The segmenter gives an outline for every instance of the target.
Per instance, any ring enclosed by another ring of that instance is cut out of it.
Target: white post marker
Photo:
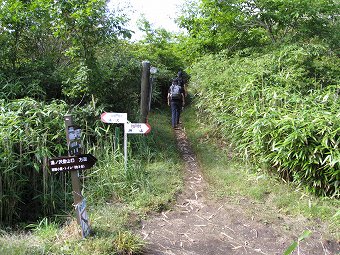
[[[126,125],[126,131],[124,131],[128,134],[148,134],[151,130],[151,126],[147,123],[129,123],[129,121]]]
[[[128,122],[127,117],[127,113],[106,112],[105,112],[101,114],[101,121],[105,123],[124,124],[124,154],[125,166],[125,170],[127,167],[127,135],[125,131],[126,129],[126,123]]]
[[[90,234],[91,230],[89,222],[89,220],[88,216],[86,212],[86,201],[84,198],[80,203],[76,205],[76,209],[78,212],[78,213],[80,220],[81,229],[82,237],[85,238]]]
[[[147,123],[132,123],[128,121],[124,125],[124,139],[126,136],[126,142],[127,140],[127,134],[148,134],[151,130],[151,126]],[[127,160],[127,154],[124,155],[126,155],[125,162],[126,164]],[[125,167],[127,167],[126,165]]]
[[[126,131],[127,127],[126,128],[127,123],[125,121],[124,126],[124,160],[125,166],[124,164],[125,170],[126,172],[127,170],[127,152],[128,154],[127,149],[127,135]]]
[[[125,124],[124,125],[124,155],[125,169],[127,169],[127,134],[148,134],[151,130],[151,126],[147,123],[132,123],[127,120],[127,113],[108,113],[106,112],[101,114],[101,121],[105,123]]]

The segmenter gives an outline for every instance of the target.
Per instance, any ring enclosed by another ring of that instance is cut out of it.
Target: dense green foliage
[[[274,43],[295,42],[312,38],[318,39],[328,43],[334,49],[339,50],[338,46],[340,30],[338,13],[340,6],[338,1],[330,0],[321,1],[317,0],[296,0],[294,1],[286,0],[201,0],[199,1],[190,1],[183,9],[183,15],[178,19],[179,25],[188,30],[188,36],[183,38],[183,41],[189,54],[184,56],[189,60],[193,60],[207,53],[216,53],[222,50],[227,49],[234,51],[250,47],[262,47]]]
[[[338,151],[339,137],[339,89],[340,85],[339,68],[339,1],[309,1],[305,0],[291,1],[274,0],[234,1],[201,0],[188,5],[179,21],[181,26],[187,28],[189,36],[183,40],[192,53],[188,60],[193,61],[192,72],[192,84],[196,89],[199,110],[214,124],[221,135],[231,140],[245,155],[277,170],[282,177],[304,185],[317,194],[339,197],[340,166],[339,165],[340,155]]]
[[[3,223],[9,223],[22,220],[34,220],[39,216],[51,215],[62,210],[70,210],[71,200],[71,189],[68,174],[51,174],[48,167],[48,159],[54,157],[67,154],[66,137],[64,123],[64,115],[69,109],[65,102],[59,100],[49,104],[26,98],[10,101],[1,100],[0,111],[0,134],[1,138],[0,151],[1,190],[0,211],[0,218]],[[90,149],[95,145],[100,146],[100,138],[107,132],[102,128],[103,124],[98,120],[102,109],[91,106],[74,109],[73,115],[77,116],[77,122],[82,128],[86,149]]]
[[[137,75],[139,68],[139,61],[135,58],[131,62],[131,56],[118,42],[122,36],[128,36],[129,32],[122,27],[127,20],[118,14],[110,12],[106,9],[106,1],[102,0],[82,1],[56,1],[42,0],[26,1],[12,0],[3,2],[0,9],[0,33],[1,53],[0,64],[1,98],[12,99],[20,98],[27,96],[42,100],[63,99],[70,103],[79,103],[83,98],[82,103],[90,101],[92,95],[102,103],[112,103],[112,100],[120,102],[120,106],[115,106],[121,109],[130,104],[129,96],[122,100],[116,100],[108,95],[117,95],[118,86],[127,88],[133,99],[138,88]],[[113,56],[109,52],[120,53]]]
[[[296,184],[280,181],[280,177],[276,174],[268,173],[262,170],[260,166],[242,158],[235,149],[235,146],[230,146],[230,141],[223,139],[218,135],[216,135],[216,125],[206,121],[206,118],[197,118],[195,103],[192,103],[183,113],[183,124],[192,147],[200,163],[200,167],[205,180],[209,182],[209,189],[215,198],[220,199],[226,198],[228,201],[228,205],[234,204],[239,206],[241,201],[250,201],[251,205],[241,210],[251,217],[259,217],[258,220],[264,222],[270,222],[276,229],[280,228],[276,220],[282,216],[294,219],[295,220],[285,222],[283,231],[291,229],[296,235],[306,229],[306,224],[299,230],[304,221],[303,218],[307,218],[311,228],[307,227],[307,229],[312,229],[316,224],[319,231],[323,228],[318,223],[326,224],[327,233],[323,236],[331,235],[330,239],[339,239],[339,235],[340,217],[339,213],[340,200],[333,198],[318,197],[305,190],[302,186],[298,187]],[[297,223],[295,219],[299,219]]]
[[[290,45],[255,53],[253,48],[251,54],[245,50],[232,57],[228,57],[228,52],[222,52],[214,56],[207,56],[193,66],[192,75],[192,84],[197,90],[198,107],[207,120],[214,124],[218,133],[233,143],[246,156],[273,167],[285,178],[307,186],[312,191],[318,194],[339,197],[340,157],[338,148],[340,140],[339,125],[339,60],[334,54],[330,53],[321,45]]]
[[[31,218],[40,213],[47,214],[51,214],[57,206],[62,208],[64,196],[62,192],[69,192],[63,188],[63,179],[58,182],[54,181],[63,177],[59,176],[50,175],[47,166],[47,157],[65,152],[65,143],[62,112],[65,111],[66,105],[63,103],[55,103],[48,105],[29,99],[16,100],[18,101],[8,102],[1,100],[0,113],[1,118],[0,127],[1,144],[0,147],[1,195],[0,206],[0,218],[2,222],[10,223],[15,219],[24,217]]]
[[[79,234],[79,226],[73,216],[69,218],[62,226],[46,218],[28,226],[31,231],[30,234],[0,231],[0,253],[8,255],[41,254],[73,254],[77,255],[104,254],[139,254],[145,242],[130,230],[136,227],[147,212],[167,209],[182,185],[182,175],[180,158],[175,148],[177,144],[171,132],[171,128],[168,124],[169,115],[158,111],[149,116],[153,131],[147,136],[129,135],[130,140],[128,168],[124,169],[124,164],[120,150],[114,151],[113,138],[110,131],[115,125],[108,125],[96,128],[97,136],[101,138],[89,151],[98,157],[97,166],[82,173],[84,181],[84,195],[87,200],[87,210],[94,235],[84,240]],[[88,123],[90,128],[94,127],[94,123]]]
[[[51,175],[46,164],[49,157],[67,155],[63,115],[71,112],[76,119],[75,123],[82,128],[85,151],[95,151],[100,154],[107,149],[105,143],[110,144],[113,130],[102,124],[98,116],[104,111],[127,112],[130,121],[135,121],[138,116],[141,70],[141,62],[147,59],[161,71],[155,76],[153,87],[153,102],[162,103],[162,90],[167,87],[171,78],[181,65],[179,59],[172,50],[174,45],[172,35],[163,30],[155,31],[149,26],[146,32],[146,39],[137,44],[133,44],[125,39],[130,37],[130,31],[123,27],[127,21],[125,14],[118,10],[108,11],[105,0],[79,0],[66,1],[34,0],[30,1],[11,0],[0,2],[0,98],[1,102],[0,147],[0,222],[8,224],[20,221],[34,220],[41,216],[50,216],[62,210],[67,211],[71,209],[70,179],[68,175]],[[28,214],[24,208],[29,208]]]

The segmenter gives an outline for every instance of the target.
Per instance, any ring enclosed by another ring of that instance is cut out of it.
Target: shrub
[[[241,51],[236,55],[230,57],[228,52],[207,56],[192,67],[192,77],[191,82],[197,93],[197,106],[202,115],[219,130],[220,134],[234,143],[242,154],[259,162],[268,164],[279,172],[282,177],[304,185],[313,192],[317,194],[339,197],[340,155],[338,151],[338,146],[340,141],[339,116],[339,60],[322,45],[290,45],[274,49],[268,49],[261,52]]]

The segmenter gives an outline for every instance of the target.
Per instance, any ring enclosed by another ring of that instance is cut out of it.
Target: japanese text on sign
[[[146,134],[150,132],[151,130],[151,126],[147,123],[127,123],[126,126],[126,130],[125,132],[129,134]]]
[[[77,165],[68,166],[62,167],[51,167],[51,171],[54,172],[70,171],[77,170],[82,170],[86,169],[86,165],[79,164]]]
[[[68,157],[63,157],[51,159],[49,161],[49,165],[52,172],[72,171],[75,170],[83,170],[88,169],[92,167],[96,161],[96,158],[90,154],[85,154],[81,155]]]
[[[116,113],[112,112],[106,113],[101,114],[101,118],[102,122],[107,123],[111,123],[122,124],[127,122],[127,113]]]

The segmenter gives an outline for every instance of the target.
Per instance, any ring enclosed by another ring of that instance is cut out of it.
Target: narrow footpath
[[[271,255],[278,254],[282,254],[288,246],[292,243],[294,236],[288,236],[269,224],[266,224],[254,217],[250,217],[244,214],[242,207],[248,205],[242,205],[228,204],[227,201],[215,201],[212,199],[208,199],[207,190],[207,184],[203,179],[199,165],[189,143],[184,130],[181,128],[175,131],[179,149],[185,163],[185,186],[183,191],[177,198],[175,206],[169,211],[163,212],[142,222],[142,228],[139,232],[147,243],[146,247],[145,254],[156,255],[166,254],[173,255],[190,255],[265,254]],[[318,255],[322,254],[329,255],[335,254],[334,252],[336,244],[324,242],[321,237],[317,236],[299,245],[299,253],[294,252],[293,254],[299,254]]]

